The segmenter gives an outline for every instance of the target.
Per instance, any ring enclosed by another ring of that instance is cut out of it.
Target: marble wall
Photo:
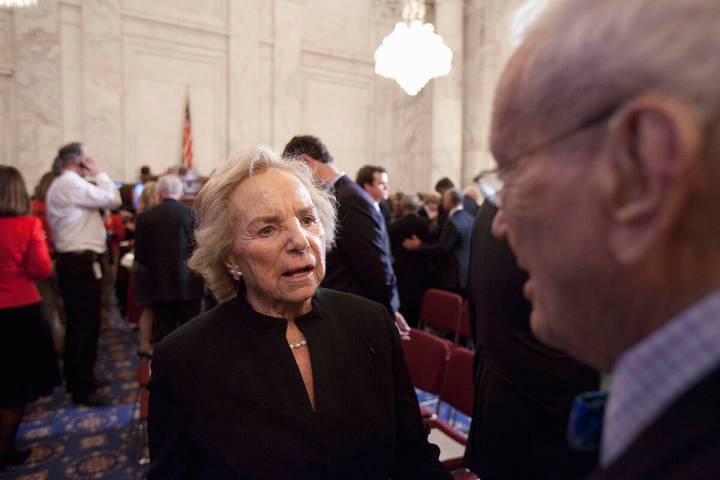
[[[454,51],[454,67],[450,76],[430,82],[416,97],[408,97],[393,81],[374,75],[374,51],[400,17],[401,0],[151,0],[41,0],[38,6],[16,10],[0,9],[0,162],[19,166],[30,186],[48,169],[59,144],[79,139],[115,180],[134,180],[141,165],[149,164],[155,172],[180,163],[182,126],[185,103],[190,102],[196,168],[205,175],[226,158],[262,143],[279,151],[293,134],[311,133],[324,140],[340,168],[352,175],[366,162],[386,165],[394,190],[429,191],[441,175],[465,185],[480,168],[490,164],[486,140],[492,90],[509,46],[507,20],[521,0],[434,0],[427,16]]]

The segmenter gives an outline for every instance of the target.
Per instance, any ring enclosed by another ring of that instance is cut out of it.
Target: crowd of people
[[[423,294],[430,286],[457,293],[468,300],[475,348],[473,414],[464,464],[484,479],[716,478],[720,473],[720,312],[717,215],[720,96],[712,81],[720,69],[713,53],[720,45],[720,10],[715,0],[606,0],[602,2],[559,0],[535,23],[504,69],[495,96],[489,145],[499,168],[481,173],[462,191],[448,177],[438,180],[434,193],[392,193],[387,168],[366,164],[351,178],[316,135],[295,135],[280,156],[263,147],[218,166],[188,207],[183,201],[183,181],[173,173],[155,179],[147,170],[137,211],[132,196],[123,195],[79,142],[63,146],[30,200],[18,170],[0,165],[0,363],[5,381],[0,400],[0,460],[3,468],[23,462],[29,452],[16,449],[15,436],[25,406],[61,383],[48,315],[63,319],[62,376],[74,403],[95,406],[107,404],[107,392],[93,372],[105,299],[123,283],[115,280],[121,242],[133,237],[134,259],[130,264],[140,316],[139,353],[152,359],[149,428],[151,479],[208,478],[452,478],[429,440],[403,356],[402,342],[412,342]]]

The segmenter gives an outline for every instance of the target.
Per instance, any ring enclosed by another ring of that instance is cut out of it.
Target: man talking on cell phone
[[[53,170],[58,176],[51,185],[46,195],[48,221],[51,227],[56,254],[56,266],[59,286],[65,307],[67,320],[64,351],[64,376],[67,390],[72,396],[73,403],[100,407],[109,403],[109,397],[102,382],[97,379],[94,374],[100,325],[100,307],[102,288],[102,278],[106,268],[106,231],[100,209],[118,207],[121,202],[119,193],[110,177],[100,170],[94,159],[87,154],[82,144],[74,142],[60,148],[53,164]],[[85,178],[93,179],[92,183]]]

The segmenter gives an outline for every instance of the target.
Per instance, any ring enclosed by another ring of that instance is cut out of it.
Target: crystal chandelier
[[[425,86],[430,79],[449,74],[451,69],[452,51],[445,44],[441,36],[434,33],[434,26],[429,23],[424,23],[425,11],[425,5],[424,0],[405,0],[402,15],[403,21],[397,23],[393,31],[383,39],[382,43],[375,52],[375,72],[379,75],[395,80],[408,94],[414,96]]]
[[[37,0],[0,0],[0,7],[16,8],[17,7],[26,7],[31,6],[37,4]]]

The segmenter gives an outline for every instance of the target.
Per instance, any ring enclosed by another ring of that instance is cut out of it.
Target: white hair
[[[691,103],[705,119],[714,121],[720,117],[720,89],[714,84],[720,73],[720,3],[715,0],[556,0],[531,28],[509,68],[514,68],[514,80],[499,88],[495,107],[515,119],[531,123],[505,127],[504,135],[517,135],[520,139],[528,127],[549,135],[557,134],[587,118],[642,94],[656,93],[671,95]],[[714,137],[708,131],[708,139]]]
[[[231,205],[231,195],[250,177],[261,174],[271,169],[277,169],[291,174],[300,181],[309,194],[318,214],[319,220],[324,229],[326,249],[330,249],[334,244],[336,225],[336,211],[334,198],[317,183],[306,163],[295,158],[279,158],[267,147],[261,146],[218,167],[212,174],[197,196],[195,202],[199,223],[196,233],[197,247],[188,263],[192,269],[200,273],[219,301],[227,300],[236,294],[238,284],[227,271],[227,263],[236,234],[235,229],[237,225],[238,213]]]
[[[183,192],[183,184],[181,179],[177,175],[171,174],[161,176],[157,183],[157,190],[160,197],[179,197]]]

